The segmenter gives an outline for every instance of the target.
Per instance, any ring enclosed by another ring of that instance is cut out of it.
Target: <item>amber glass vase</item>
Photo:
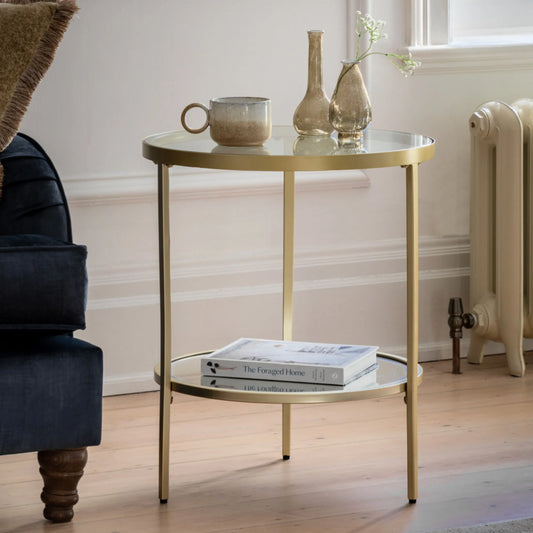
[[[308,60],[308,82],[306,94],[296,109],[293,118],[293,126],[300,135],[328,135],[334,131],[329,121],[329,100],[324,90],[323,84],[322,67],[322,48],[323,30],[308,30],[309,51]]]
[[[342,61],[342,68],[329,107],[329,120],[332,126],[338,133],[339,144],[354,143],[360,143],[362,133],[368,126],[372,119],[371,105],[358,62],[352,61]]]

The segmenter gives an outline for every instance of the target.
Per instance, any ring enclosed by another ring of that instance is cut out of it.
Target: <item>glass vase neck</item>
[[[309,46],[308,61],[308,84],[307,91],[323,91],[322,58],[322,42],[324,31],[322,30],[309,30],[308,33]]]

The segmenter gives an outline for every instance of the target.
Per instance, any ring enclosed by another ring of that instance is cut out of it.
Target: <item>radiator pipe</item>
[[[477,320],[475,314],[471,313],[463,313],[463,308],[462,299],[459,297],[454,297],[449,300],[448,313],[448,323],[450,330],[450,336],[453,342],[452,347],[453,351],[452,362],[452,374],[461,374],[460,365],[460,340],[463,335],[462,331],[463,327],[470,329],[476,325]]]

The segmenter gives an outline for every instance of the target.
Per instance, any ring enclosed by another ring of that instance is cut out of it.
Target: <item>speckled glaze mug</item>
[[[271,118],[271,99],[260,97],[223,97],[210,100],[210,107],[197,103],[192,103],[185,107],[181,115],[181,122],[186,131],[193,133],[200,133],[209,127],[211,138],[220,145],[227,146],[260,146],[270,138],[272,129]],[[189,127],[186,122],[186,115],[189,110],[196,107],[200,108],[206,112],[206,121],[202,127],[195,129]]]

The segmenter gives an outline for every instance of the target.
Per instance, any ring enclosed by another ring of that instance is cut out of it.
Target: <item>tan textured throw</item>
[[[31,0],[0,0],[0,151],[7,147],[17,132],[21,121],[27,109],[34,91],[52,62],[57,48],[72,17],[77,10],[76,0],[57,0],[53,1]],[[0,195],[3,171],[0,164]]]

